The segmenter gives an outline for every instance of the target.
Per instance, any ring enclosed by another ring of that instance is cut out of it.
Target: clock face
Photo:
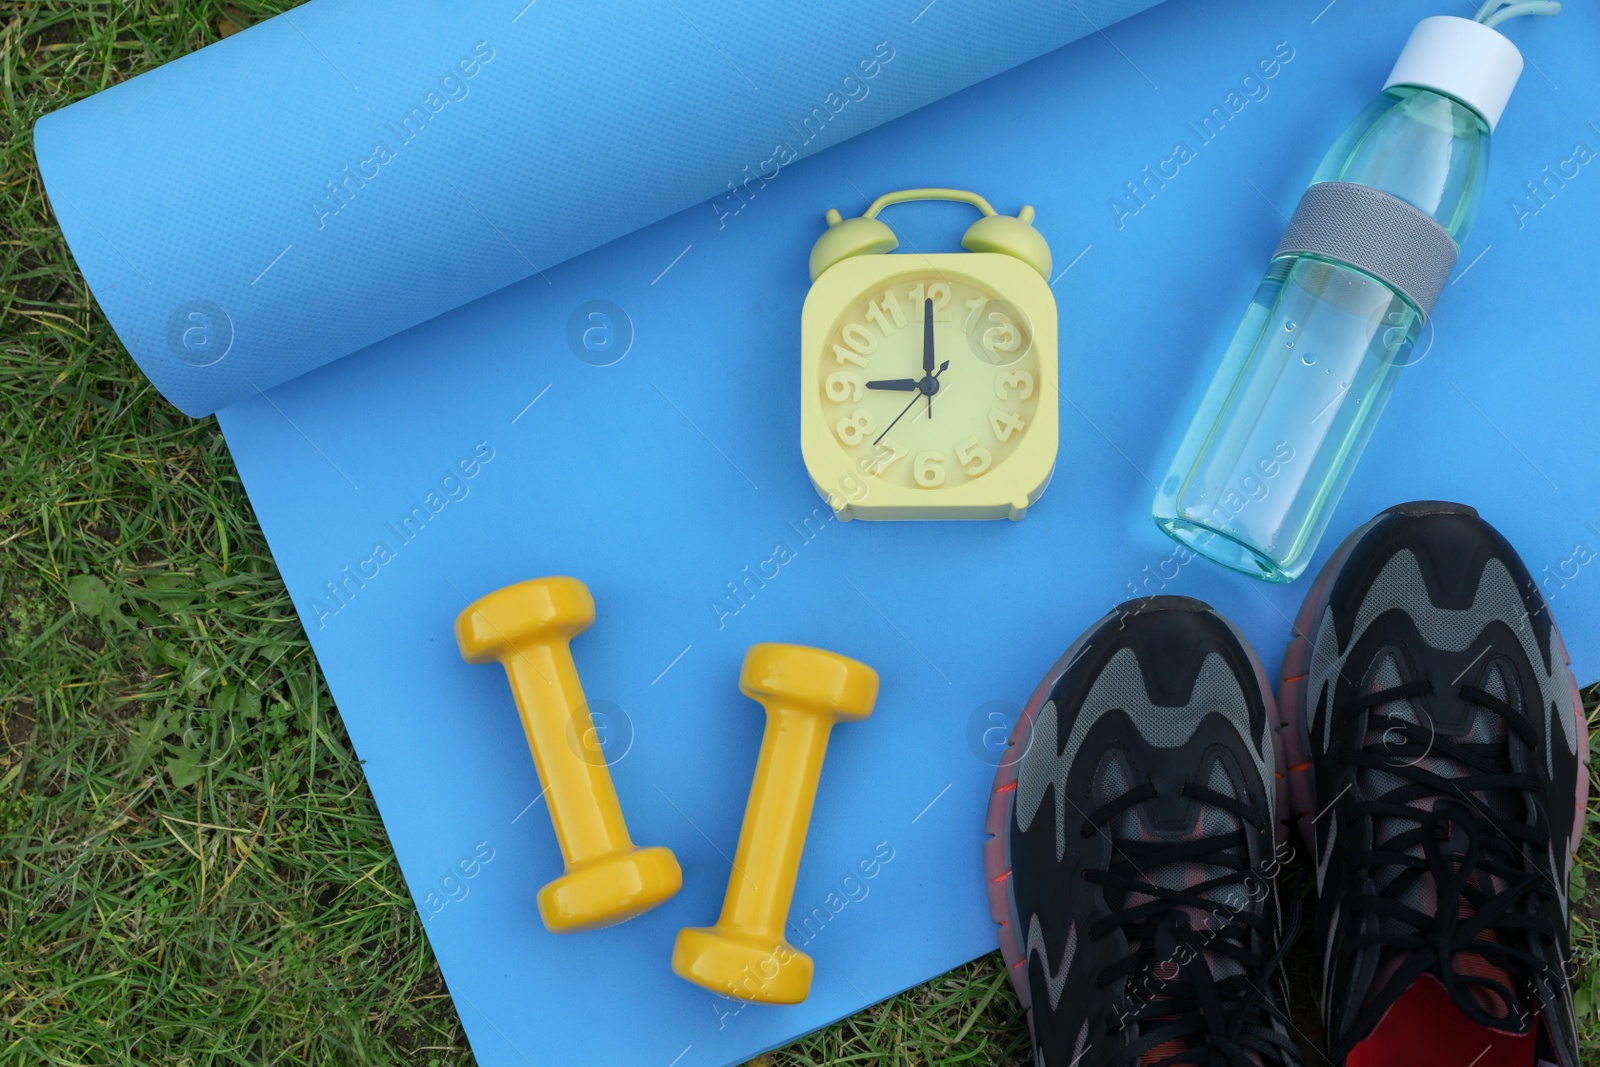
[[[1017,452],[1036,421],[1042,377],[1031,324],[1023,311],[985,283],[950,269],[923,269],[890,276],[849,302],[822,342],[824,351],[815,361],[816,379],[806,385],[819,391],[822,419],[834,443],[850,456],[853,467],[875,482],[932,492],[992,477]]]

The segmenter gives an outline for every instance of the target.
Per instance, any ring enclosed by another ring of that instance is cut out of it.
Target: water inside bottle
[[[1171,536],[1218,562],[1268,581],[1290,581],[1303,570],[1328,518],[1324,504],[1338,496],[1415,341],[1422,317],[1384,284],[1359,271],[1310,256],[1280,258],[1260,287],[1193,424],[1205,434],[1190,433],[1157,498],[1158,521]]]

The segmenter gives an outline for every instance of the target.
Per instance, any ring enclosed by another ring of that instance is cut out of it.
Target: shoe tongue
[[[1177,796],[1159,796],[1121,812],[1109,826],[1117,839],[1178,844],[1240,831],[1243,825],[1239,816],[1218,806]],[[1232,868],[1188,860],[1162,862],[1159,854],[1139,861],[1140,878],[1165,889],[1181,890],[1231,873]],[[1237,881],[1205,891],[1204,896],[1218,905],[1210,911],[1186,905],[1178,909],[1194,930],[1205,932],[1218,925],[1220,919],[1249,904]],[[1105,762],[1096,778],[1095,803],[1104,804],[1127,792],[1134,777],[1114,753]],[[1238,797],[1238,792],[1220,758],[1212,760],[1202,784],[1227,797]],[[1107,899],[1113,908],[1132,908],[1152,901],[1148,893],[1129,892],[1124,900]],[[1237,963],[1225,957],[1213,963],[1213,975],[1218,978],[1240,973]],[[1212,963],[1210,951],[1203,954]]]
[[[1227,834],[1242,829],[1242,820],[1227,809],[1178,796],[1159,796],[1120,813],[1109,826],[1116,838],[1129,840],[1182,842]],[[1191,928],[1209,940],[1234,911],[1253,906],[1236,882],[1207,890],[1205,897],[1218,903],[1210,912],[1186,905],[1177,909]],[[1158,887],[1180,890],[1230,873],[1231,868],[1182,860],[1174,862],[1141,862],[1142,876]],[[1129,995],[1157,1004],[1163,999],[1162,986],[1181,977],[1179,964],[1172,958],[1159,958],[1159,952],[1147,972],[1138,972],[1129,979]],[[1117,754],[1110,754],[1096,776],[1094,798],[1096,805],[1104,804],[1128,792],[1133,776]],[[1214,980],[1244,973],[1237,961],[1203,948],[1190,966],[1208,965]],[[1202,784],[1228,797],[1238,797],[1238,792],[1221,760],[1213,759]],[[1162,1063],[1188,1050],[1188,1043],[1176,1039],[1150,1049],[1141,1056],[1141,1067]],[[1114,908],[1132,908],[1152,901],[1150,893],[1129,892],[1123,900],[1106,900]],[[1129,940],[1129,953],[1140,952],[1142,942]],[[1147,1020],[1146,1026],[1159,1026],[1164,1020],[1158,1017]],[[1170,1063],[1181,1066],[1189,1061],[1173,1059]]]
[[[1400,749],[1391,761],[1395,769],[1361,768],[1356,779],[1365,800],[1374,800],[1407,782],[1399,773],[1412,764],[1446,780],[1473,774],[1472,768],[1446,754],[1450,743],[1497,744],[1506,740],[1507,726],[1501,717],[1438,686],[1425,705],[1419,697],[1391,701],[1372,708],[1364,748],[1380,755],[1407,742],[1384,718],[1422,725],[1434,742],[1422,756]],[[1508,972],[1474,951],[1464,951],[1429,968],[1429,973],[1451,967],[1457,976],[1487,978],[1516,992],[1520,985]],[[1394,894],[1401,903],[1425,915],[1437,914],[1440,894],[1433,873],[1425,869]],[[1376,658],[1362,688],[1371,694],[1413,681],[1393,650],[1386,650]],[[1491,988],[1450,982],[1458,997],[1471,997],[1479,1011],[1497,1018],[1512,1018],[1525,1004],[1506,1004]],[[1437,851],[1447,857],[1464,855],[1471,845],[1468,828],[1458,819],[1446,819],[1436,822]],[[1515,701],[1501,663],[1492,660],[1478,666],[1469,683],[1508,703]],[[1475,791],[1469,796],[1483,815],[1503,819],[1521,818],[1511,795],[1498,791]],[[1419,823],[1409,818],[1376,817],[1373,824],[1374,846],[1380,848],[1398,835],[1416,832]],[[1463,795],[1442,795],[1407,800],[1408,806],[1433,811],[1445,803],[1447,811],[1463,804]],[[1402,919],[1380,915],[1375,920],[1383,934],[1413,936],[1417,930]],[[1490,896],[1505,889],[1505,882],[1480,870],[1469,881]],[[1396,955],[1383,967],[1371,989],[1380,991],[1405,957]],[[1453,891],[1457,920],[1467,920],[1476,910],[1465,896]],[[1476,940],[1492,944],[1499,940],[1492,928],[1481,933]],[[1479,854],[1510,842],[1478,841]],[[1421,858],[1425,851],[1419,842],[1404,851]]]
[[[1443,779],[1460,778],[1472,773],[1471,767],[1448,755],[1449,743],[1494,744],[1505,741],[1507,728],[1502,718],[1489,710],[1460,699],[1452,693],[1439,692],[1431,696],[1425,709],[1420,698],[1400,699],[1373,707],[1363,747],[1382,757],[1387,750],[1395,753],[1386,761],[1395,769],[1362,768],[1357,780],[1366,799],[1374,799],[1406,783],[1399,772],[1414,764]],[[1368,694],[1392,688],[1411,680],[1402,673],[1397,656],[1387,651],[1377,659],[1363,687]],[[1485,814],[1507,818],[1516,817],[1512,797],[1502,791],[1477,791],[1470,794],[1475,806]],[[1484,665],[1472,683],[1502,701],[1512,701],[1503,668],[1497,661]],[[1398,747],[1408,741],[1387,719],[1419,724],[1431,740],[1426,753],[1420,756]],[[1417,824],[1411,819],[1385,817],[1374,820],[1375,844],[1380,846],[1397,835],[1415,830]],[[1409,805],[1433,810],[1441,800],[1462,804],[1462,795],[1442,795],[1409,801]],[[1440,849],[1447,854],[1465,845],[1465,838],[1452,826],[1451,838]],[[1420,845],[1408,851],[1414,855],[1421,855]]]

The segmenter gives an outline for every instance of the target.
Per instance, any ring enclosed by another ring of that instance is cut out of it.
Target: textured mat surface
[[[1062,5],[948,0],[937,14],[925,0],[871,5],[834,0],[798,5],[669,0],[575,4],[512,0],[386,4],[363,0],[315,0],[42,119],[35,128],[36,151],[49,196],[78,263],[120,337],[158,388],[188,414],[207,414],[688,207],[718,196],[725,215],[794,161],[1149,7],[1157,0],[1086,0]]]

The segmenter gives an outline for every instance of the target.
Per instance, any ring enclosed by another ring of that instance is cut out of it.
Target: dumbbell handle
[[[754,778],[754,788],[748,800],[719,926],[780,936],[791,905],[798,870],[833,721],[831,716],[774,702],[767,703],[767,719]]]
[[[633,847],[603,754],[597,750],[591,760],[579,755],[593,734],[593,722],[567,641],[555,641],[523,644],[503,660],[563,856],[568,867]]]

